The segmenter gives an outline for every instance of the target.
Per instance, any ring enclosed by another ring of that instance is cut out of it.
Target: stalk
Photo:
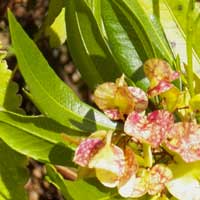
[[[186,41],[187,59],[187,65],[185,66],[187,74],[187,79],[188,87],[191,97],[195,96],[194,95],[194,87],[193,83],[194,79],[193,74],[193,64],[192,49],[193,31],[194,25],[193,15],[194,5],[194,0],[190,0],[189,6],[187,14],[187,32]]]
[[[151,145],[150,145],[146,143],[144,143],[143,146],[144,159],[144,163],[146,167],[152,167],[153,161],[153,157],[151,149]]]
[[[160,19],[160,13],[159,4],[159,0],[153,0],[153,12],[155,16],[156,16],[159,21]]]

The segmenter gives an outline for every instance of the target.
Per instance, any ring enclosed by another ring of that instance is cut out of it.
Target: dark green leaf
[[[14,17],[10,11],[9,13],[9,20],[11,36],[12,40],[12,44],[16,54],[20,70],[25,79],[25,80],[28,85],[34,102],[42,113],[64,125],[76,130],[92,132],[98,129],[114,129],[117,127],[117,123],[115,123],[110,120],[104,115],[98,111],[80,101],[71,89],[62,81],[58,78],[54,72],[49,66],[47,62],[42,55],[34,43],[27,35],[23,30]]]
[[[97,86],[97,84],[107,81],[113,81],[120,76],[121,76],[122,72],[118,69],[118,65],[114,60],[111,55],[105,42],[101,34],[96,21],[91,11],[88,7],[84,1],[75,0],[71,0],[66,2],[66,21],[68,40],[68,44],[73,60],[81,73],[84,79],[88,84],[89,86],[93,88]]]
[[[126,75],[130,78],[140,87],[147,90],[148,83],[144,77],[142,66],[142,62],[148,59],[153,57],[157,57],[162,58],[166,60],[171,64],[173,63],[173,55],[165,36],[161,26],[158,21],[152,14],[150,19],[137,0],[134,1],[130,0],[102,0],[102,9],[103,21],[105,26],[105,30],[108,38],[108,42],[115,58],[119,63],[121,68]]]
[[[142,1],[134,0],[136,1],[128,0],[123,0],[123,1],[129,8],[132,12],[137,18],[139,22],[143,28],[155,50],[155,54],[154,56],[165,59],[166,60],[171,64],[172,64],[174,57],[163,30],[162,27],[157,19],[152,13],[149,15],[147,14],[141,5],[142,3]],[[153,2],[150,0],[146,1],[145,0],[145,4],[150,4],[146,2]],[[119,0],[117,1],[120,2]]]
[[[85,0],[88,5],[90,8],[92,12],[99,27],[101,32],[103,33],[103,28],[101,13],[101,0]]]
[[[138,53],[135,48],[135,46],[131,40],[129,34],[132,34],[132,39],[135,35],[136,38],[135,30],[134,32],[133,28],[116,5],[111,1],[106,0],[102,0],[102,12],[103,20],[108,38],[108,42],[113,54],[120,64],[120,66],[123,70],[124,73],[129,77],[131,77],[136,70],[142,65],[142,62]],[[128,30],[129,27],[129,32]]]
[[[148,87],[148,82],[144,79],[144,75],[142,67],[142,62],[150,57],[154,57],[154,51],[152,45],[143,28],[136,17],[133,14],[129,8],[121,1],[114,1],[102,0],[102,9],[103,21],[105,26],[105,30],[108,37],[108,42],[115,58],[119,62],[121,70],[139,86],[145,89]]]

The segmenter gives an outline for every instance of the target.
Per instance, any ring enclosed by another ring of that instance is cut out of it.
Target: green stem
[[[193,24],[194,26],[193,19],[193,9],[194,9],[192,5],[191,1],[188,9],[187,20],[187,35],[186,39],[187,57],[187,64],[186,68],[187,76],[188,87],[191,97],[194,96],[194,90],[193,79],[194,81],[193,72],[193,66],[192,49],[193,31]]]
[[[152,167],[153,161],[153,157],[151,149],[151,145],[150,145],[146,143],[144,143],[143,146],[144,159],[144,163],[146,167]]]
[[[186,67],[187,77],[188,87],[191,97],[194,96],[194,92],[193,79],[194,81],[193,72],[193,66],[192,51],[192,33],[188,31],[186,44],[187,48],[187,63]]]
[[[160,18],[160,13],[159,4],[159,0],[153,0],[153,11],[154,15],[158,18],[159,21]]]

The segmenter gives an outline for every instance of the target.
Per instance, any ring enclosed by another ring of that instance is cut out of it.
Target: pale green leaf
[[[1,84],[0,91],[0,105],[3,106],[4,104],[7,88],[8,85],[11,77],[11,72],[8,68],[6,61],[4,60],[5,54],[5,53],[0,52],[0,86]]]
[[[6,53],[5,51],[1,51],[1,43],[0,46],[0,107],[3,107],[9,110],[10,110],[21,113],[24,111],[18,107],[21,105],[21,100],[22,100],[20,95],[16,94],[18,91],[18,87],[17,83],[16,83],[11,80],[12,76],[12,74],[11,70],[8,69],[7,63],[5,59],[6,55]]]
[[[41,36],[43,34],[47,34],[50,38],[50,40],[53,40],[53,37],[56,35],[51,34],[49,35],[47,31],[48,30],[49,30],[51,25],[53,24],[55,20],[61,12],[61,11],[64,6],[64,1],[62,0],[50,0],[49,4],[48,9],[47,15],[46,15],[42,25],[39,30],[39,31],[35,36],[35,40],[38,40]],[[64,27],[65,28],[63,25],[62,29],[62,31]]]
[[[26,169],[27,161],[26,157],[21,155],[14,151],[8,146],[0,139],[0,156],[1,160],[0,165],[0,200],[27,200],[27,194],[25,191],[24,187],[26,183],[28,180],[28,170]]]
[[[172,46],[175,55],[178,54],[180,55],[181,61],[187,63],[186,45],[187,27],[187,14],[189,2],[189,0],[179,0],[175,1],[169,0],[165,0],[161,4],[161,21],[168,39]],[[193,59],[194,71],[199,74],[200,72],[199,66],[200,62],[200,58],[199,37],[198,32],[200,31],[196,31],[198,26],[200,26],[198,22],[194,31],[195,31],[193,42]],[[199,12],[199,8],[194,11],[193,17],[194,22]]]
[[[199,112],[200,110],[200,94],[196,94],[198,95],[193,96],[190,101],[191,102],[189,102],[191,107],[193,111]]]
[[[65,8],[62,8],[62,9],[59,14],[55,19],[53,23],[49,26],[47,26],[45,31],[45,35],[49,36],[49,38],[50,46],[55,48],[63,44],[65,41],[67,37],[65,21]]]
[[[175,56],[175,58],[178,54],[180,57],[181,63],[187,63],[186,44],[185,38],[186,36],[186,16],[188,5],[189,0],[179,0],[175,1],[171,0],[160,0],[160,20],[168,41]],[[153,20],[152,22],[155,26],[152,7],[152,0],[141,0],[139,1],[138,1],[145,11],[149,18]],[[195,52],[194,51],[193,58],[193,63],[195,72],[199,73],[199,65],[200,61]],[[199,47],[198,42],[197,40],[194,44]],[[196,36],[199,32],[200,31],[195,31]],[[193,38],[198,38],[198,36],[197,36]],[[197,24],[198,28],[199,24]],[[185,29],[183,32],[183,28]]]
[[[69,144],[69,145],[63,143],[63,139],[60,133],[65,133],[69,135],[78,135],[79,134],[57,123],[52,120],[42,116],[25,116],[2,110],[0,113],[0,138],[5,142],[12,148],[18,152],[25,155],[33,158],[42,162],[50,162],[54,164],[65,165],[73,165],[72,161],[74,149],[74,146]]]

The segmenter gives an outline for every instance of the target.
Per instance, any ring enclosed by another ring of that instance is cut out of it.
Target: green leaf
[[[196,94],[200,93],[200,77],[196,74],[194,74],[195,90],[195,94]]]
[[[148,82],[143,80],[144,76],[143,71],[141,67],[142,63],[146,60],[153,57],[158,57],[163,58],[172,64],[173,59],[173,55],[164,35],[162,29],[159,24],[155,17],[150,20],[137,0],[136,1],[128,0],[120,0],[114,1],[102,0],[102,9],[103,21],[105,26],[105,30],[108,37],[108,42],[114,56],[119,62],[120,66],[125,74],[135,82],[139,86],[145,89],[148,87]]]
[[[22,154],[26,155],[42,162],[50,162],[54,164],[67,165],[73,165],[72,160],[74,148],[72,146],[63,144],[63,140],[60,133],[65,133],[69,135],[73,135],[75,136],[79,134],[57,123],[52,120],[42,116],[27,116],[21,115],[6,111],[0,110],[0,138],[5,142],[13,149]]]
[[[83,78],[91,88],[95,88],[99,84],[108,81],[113,81],[120,76],[121,76],[122,72],[118,67],[118,63],[114,61],[114,60],[101,34],[96,21],[91,11],[87,5],[84,1],[75,0],[71,0],[66,2],[66,24],[68,39],[67,38],[69,48],[74,62],[76,66],[82,74]]]
[[[169,0],[163,0],[165,1],[161,3],[161,20],[165,31],[169,41],[173,44],[173,50],[175,53],[180,55],[182,62],[183,62],[187,63],[186,44],[186,37],[188,33],[187,27],[188,23],[187,16],[188,10],[189,0],[179,0],[175,1]],[[192,46],[194,51],[193,52],[193,63],[195,72],[200,73],[199,67],[200,61],[199,35],[199,31],[195,31],[200,25],[199,20],[197,20],[199,13],[199,9],[196,5],[196,9],[192,12],[190,17],[191,17],[194,24],[192,25],[194,30]]]
[[[67,35],[65,26],[65,8],[62,8],[62,9],[59,14],[55,19],[53,23],[49,26],[46,27],[45,34],[46,36],[50,36],[49,37],[50,46],[55,48],[58,47],[64,43],[67,38]]]
[[[91,10],[94,16],[100,30],[103,36],[105,36],[104,31],[104,30],[101,14],[101,0],[85,0],[86,4],[87,3]]]
[[[54,38],[56,35],[56,42],[59,47],[59,44],[57,43],[59,38],[58,37],[61,34],[58,32],[57,27],[55,30],[55,34],[52,34],[54,33],[50,26],[58,20],[58,21],[62,21],[62,16],[58,17],[61,13],[62,9],[64,6],[64,1],[62,0],[50,0],[49,4],[48,9],[47,15],[46,15],[43,23],[39,30],[39,31],[35,36],[35,40],[37,40],[42,36],[40,35],[44,34],[50,37],[50,41],[55,40]],[[65,26],[63,24],[63,27],[61,27],[62,32],[64,32],[64,30]],[[49,30],[51,31],[50,33],[48,32]],[[63,20],[64,24],[66,23]],[[57,32],[58,34],[58,36],[56,34]],[[64,38],[64,35],[63,36]],[[66,35],[65,36],[66,38]]]
[[[0,166],[0,200],[6,200],[10,199],[15,200],[27,200],[27,194],[24,189],[24,186],[28,180],[28,172],[26,168],[27,161],[26,157],[21,155],[14,151],[1,140],[0,141],[0,155],[1,159]]]
[[[164,0],[167,6],[175,21],[181,30],[184,35],[184,37],[187,33],[187,17],[189,4],[190,0],[179,0],[175,1],[169,0]],[[194,13],[191,13],[194,20],[198,17],[200,9],[198,5],[197,4],[199,3],[197,3],[194,11],[191,11]],[[195,50],[199,53],[198,54],[200,53],[199,51],[200,49],[198,44],[193,42]],[[196,39],[198,39],[197,37]]]
[[[51,25],[54,21],[55,19],[59,14],[64,6],[64,1],[62,0],[50,0],[49,6],[48,8],[48,12],[45,18],[44,23],[44,24],[48,25]]]
[[[87,105],[80,101],[71,89],[62,81],[58,78],[54,72],[50,67],[34,43],[27,35],[23,30],[14,17],[10,11],[8,12],[12,44],[16,54],[20,70],[29,88],[34,102],[37,106],[39,110],[47,116],[70,128],[75,130],[92,132],[98,129],[115,129],[118,124],[113,122],[100,112]]]
[[[132,12],[137,18],[138,22],[140,23],[154,48],[155,54],[154,56],[165,59],[166,60],[171,64],[172,64],[174,58],[172,52],[162,28],[158,20],[152,13],[150,15],[144,11],[147,9],[142,6],[142,0],[138,1],[138,0],[133,1],[129,0],[123,0],[127,5]],[[144,4],[147,6],[147,2],[146,0]],[[152,2],[152,0],[148,0],[151,2]]]
[[[198,94],[194,96],[190,99],[190,103],[189,101],[191,107],[193,111],[199,112],[200,110],[200,94]]]
[[[5,59],[6,55],[6,52],[0,51],[0,107],[3,107],[9,110],[15,111],[16,112],[23,113],[23,110],[18,107],[21,105],[21,96],[16,94],[18,91],[18,85],[14,82],[11,80],[12,76],[12,74],[11,70],[9,70]],[[1,43],[0,45],[0,50],[1,48]]]
[[[158,18],[156,19],[160,19],[160,11],[159,4],[159,0],[153,0],[153,11],[154,15]]]
[[[111,49],[115,58],[119,62],[120,66],[125,74],[129,77],[131,77],[136,70],[142,65],[142,62],[133,42],[128,34],[132,34],[132,38],[138,36],[135,33],[133,28],[130,24],[116,5],[111,1],[106,0],[102,0],[102,5],[101,10],[106,33],[108,37],[108,42]],[[126,30],[125,29],[123,26],[126,26],[124,25],[128,26]],[[130,31],[127,31],[128,27]],[[123,20],[122,22],[119,20]],[[137,41],[135,38],[135,41]]]
[[[113,200],[117,200],[124,199],[119,197],[118,196],[117,191],[114,190],[103,186],[95,179],[81,180],[72,181],[64,180],[56,171],[51,165],[47,165],[46,167],[47,171],[47,175],[54,184],[59,188],[66,199],[80,200],[84,199],[91,200],[107,200],[111,199]]]
[[[72,198],[69,193],[68,190],[65,185],[63,177],[58,173],[52,165],[46,165],[47,175],[47,180],[52,183],[60,190],[62,194],[65,198],[67,200],[72,200]]]

